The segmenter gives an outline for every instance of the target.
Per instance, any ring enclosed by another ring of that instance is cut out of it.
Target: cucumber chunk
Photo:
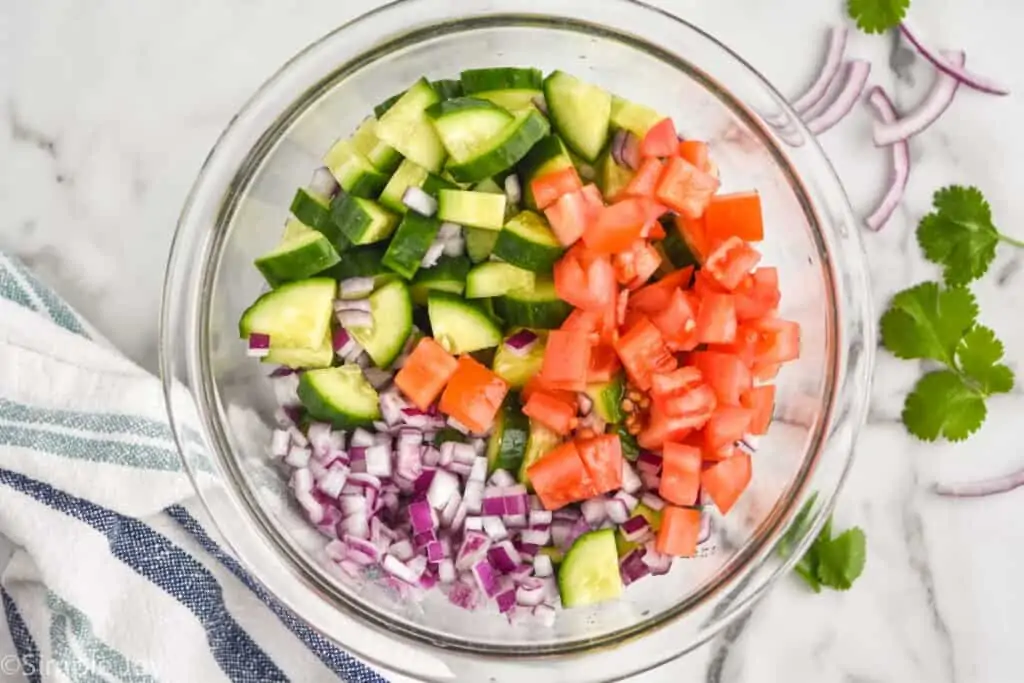
[[[456,295],[440,291],[431,291],[428,297],[428,313],[431,327],[435,340],[450,353],[457,355],[497,346],[502,340],[499,324],[479,306]]]
[[[518,394],[512,392],[507,395],[502,407],[497,416],[487,446],[488,473],[503,469],[510,473],[517,473],[525,456],[529,433],[529,420],[522,412],[522,407]]]
[[[483,192],[444,189],[439,192],[438,205],[438,217],[443,221],[448,221],[471,227],[493,230],[500,230],[503,224],[506,205],[506,198],[504,194],[500,195]]]
[[[564,253],[564,249],[551,229],[546,219],[533,211],[523,211],[509,220],[498,234],[493,253],[498,258],[517,267],[537,273],[550,273],[554,265]]]
[[[507,325],[515,327],[527,327],[533,329],[556,329],[562,324],[572,311],[572,306],[560,299],[555,289],[553,281],[547,277],[537,277],[533,288],[512,291],[497,300],[496,309]]]
[[[474,69],[463,71],[460,76],[463,90],[467,95],[493,102],[511,111],[516,111],[534,106],[534,99],[543,96],[543,76],[540,70],[533,68],[502,67],[501,68]]]
[[[351,140],[343,139],[336,142],[323,158],[323,163],[330,171],[346,194],[357,197],[370,198],[376,197],[385,185],[388,179],[387,175],[378,170],[355,146]]]
[[[464,294],[466,278],[471,267],[469,260],[464,256],[449,257],[445,256],[432,268],[419,270],[409,287],[413,301],[418,305],[425,306],[428,301],[428,295],[433,291],[439,291],[460,295]]]
[[[436,81],[431,81],[430,85],[441,99],[452,99],[463,95],[462,86],[460,81],[451,79],[443,79]],[[404,91],[392,96],[374,107],[374,116],[379,119],[405,94]]]
[[[339,262],[340,257],[325,235],[303,225],[305,232],[296,233],[296,229],[292,229],[291,236],[271,251],[257,258],[254,262],[271,287],[277,287],[285,283],[309,278]]]
[[[332,216],[341,233],[354,245],[364,245],[385,240],[391,235],[398,223],[398,216],[387,210],[378,203],[371,200],[347,195],[339,195],[332,204]]]
[[[535,278],[533,273],[510,264],[499,262],[486,262],[478,265],[471,270],[467,276],[465,294],[466,298],[473,299],[501,296],[513,290],[525,288],[529,290],[533,288]]]
[[[375,277],[375,287],[379,287],[391,280],[396,279],[398,275],[384,266],[382,262],[385,249],[383,244],[375,244],[351,249],[343,254],[339,263],[333,267],[324,271],[323,275],[332,277],[339,281],[355,277]]]
[[[402,281],[394,280],[379,288],[369,297],[373,326],[369,328],[360,328],[354,327],[348,330],[370,357],[376,366],[383,369],[389,367],[401,352],[412,330],[412,304],[408,288]]]
[[[623,588],[620,574],[614,529],[604,529],[590,532],[578,537],[566,554],[558,572],[558,584],[562,605],[567,608],[586,606],[614,599],[621,595]]]
[[[271,347],[317,349],[328,333],[333,312],[333,302],[336,290],[336,282],[329,278],[312,278],[286,284],[261,296],[242,315],[239,324],[240,338],[248,338],[252,333],[267,334],[270,338]]]
[[[626,166],[621,166],[615,162],[609,146],[601,155],[596,164],[595,169],[597,174],[596,183],[606,201],[611,202],[623,191],[636,174]]]
[[[625,391],[625,385],[622,375],[618,374],[610,381],[605,383],[593,384],[588,385],[585,392],[592,401],[594,411],[601,419],[610,424],[617,424],[626,418],[622,409],[621,404]]]
[[[330,198],[300,187],[296,192],[290,207],[290,211],[298,221],[311,228],[322,232],[327,231],[337,231],[333,223],[330,210]],[[325,235],[330,239],[329,232]]]
[[[525,455],[520,466],[517,479],[522,484],[526,485],[529,490],[534,490],[527,475],[528,469],[561,442],[561,438],[555,433],[537,421],[532,419],[529,421],[530,427],[530,432]]]
[[[526,354],[522,354],[512,350],[504,343],[498,347],[492,364],[492,368],[496,374],[507,382],[513,389],[520,389],[525,386],[532,377],[540,373],[542,368],[544,353],[546,346],[546,331],[540,330],[536,332],[539,338]],[[508,336],[513,335],[519,330],[514,328]]]
[[[393,173],[402,160],[401,154],[391,146],[381,141],[377,133],[378,120],[369,116],[357,129],[351,139],[353,147],[363,155],[376,169],[385,174]]]
[[[649,107],[613,95],[610,112],[610,122],[613,127],[631,132],[642,140],[650,129],[666,117]]]
[[[436,199],[440,189],[456,189],[455,185],[408,159],[404,159],[381,193],[379,200],[384,207],[403,216],[408,212],[408,208],[403,201],[404,194],[409,187],[419,187]]]
[[[461,182],[474,182],[502,174],[524,158],[533,146],[550,132],[550,125],[547,119],[535,110],[531,109],[516,114],[512,121],[496,134],[474,148],[466,158],[461,160],[452,159],[446,168],[455,180]]]
[[[608,139],[612,99],[609,93],[597,86],[585,82],[562,71],[555,71],[544,81],[544,90],[553,125],[566,144],[586,161],[594,163]]]
[[[451,158],[450,162],[461,163],[471,157],[476,149],[499,134],[513,119],[512,115],[503,108],[484,100],[465,97],[437,103],[428,108],[426,113],[446,150]]]
[[[464,228],[464,237],[466,245],[466,252],[470,259],[474,263],[480,263],[487,260],[492,253],[499,236],[500,232],[486,229],[472,228]]]
[[[437,236],[441,223],[436,218],[422,216],[410,210],[404,217],[393,237],[383,258],[383,264],[403,277],[407,280],[413,279],[425,255]]]
[[[656,245],[666,258],[669,263],[677,269],[689,266],[700,267],[700,262],[676,227],[670,223],[665,226],[666,237],[661,243]]]
[[[377,128],[377,135],[385,143],[394,148],[405,157],[431,171],[437,172],[441,169],[446,155],[442,144],[425,113],[425,109],[442,100],[438,94],[426,80],[422,78],[411,87],[380,117]]]
[[[320,346],[316,349],[286,348],[271,348],[267,356],[260,360],[265,363],[284,366],[296,369],[317,368],[323,368],[330,367],[334,359],[334,354],[331,334],[329,332]]]
[[[361,368],[353,364],[340,367],[323,369],[309,370],[301,375],[298,388],[298,395],[302,404],[313,418],[330,422],[336,427],[345,429],[370,425],[374,421],[380,419],[379,396],[363,375]]]
[[[522,180],[524,203],[531,209],[537,209],[531,186],[532,181],[545,175],[574,166],[573,162],[562,140],[556,135],[548,135],[540,140],[517,166]]]

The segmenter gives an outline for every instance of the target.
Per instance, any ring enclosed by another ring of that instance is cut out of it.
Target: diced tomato
[[[663,170],[663,162],[656,158],[649,158],[645,160],[622,192],[622,197],[653,197]]]
[[[703,382],[703,378],[699,369],[695,367],[682,367],[670,372],[653,375],[650,391],[653,397],[659,398],[681,393],[697,386]]]
[[[646,318],[642,318],[616,342],[615,349],[634,384],[640,389],[645,391],[650,388],[652,375],[671,371],[677,367],[677,361],[670,353],[658,329]]]
[[[588,332],[569,330],[553,330],[549,332],[542,365],[541,376],[544,382],[559,389],[574,391],[583,391],[586,387],[588,370],[590,366],[592,344]]]
[[[566,435],[576,427],[577,423],[576,415],[577,407],[575,401],[571,404],[565,402],[545,391],[534,391],[523,407],[522,413],[539,422],[559,435]]]
[[[696,327],[699,343],[717,343],[728,344],[735,340],[737,329],[737,323],[733,299],[732,295],[709,292],[701,298]]]
[[[708,236],[713,240],[724,240],[734,236],[746,241],[762,241],[764,236],[762,208],[759,194],[755,191],[715,196],[706,207],[705,224]]]
[[[495,417],[510,387],[505,381],[470,356],[466,355],[459,358],[455,372],[451,377],[442,395],[439,407],[442,412],[452,417],[475,433],[485,433],[492,425]]]
[[[688,445],[669,441],[664,443],[659,495],[664,499],[676,505],[691,506],[696,504],[699,493],[702,458],[701,450]]]
[[[692,388],[656,399],[655,403],[664,414],[673,420],[677,426],[684,426],[694,429],[702,428],[713,415],[718,403],[717,398],[709,385],[702,383]]]
[[[657,241],[664,240],[667,236],[665,229],[661,222],[657,220],[648,223],[646,227],[646,234],[642,235],[647,239]]]
[[[706,446],[710,449],[715,450],[741,439],[748,430],[754,415],[750,409],[731,406],[718,406],[704,427],[704,439]]]
[[[546,208],[544,212],[553,231],[561,244],[569,246],[576,242],[582,235],[594,217],[595,209],[593,202],[585,188],[562,195],[552,204]]]
[[[570,503],[587,499],[597,494],[575,443],[570,441],[554,448],[527,469],[527,477],[546,510],[556,510]]]
[[[661,264],[662,258],[660,254],[648,241],[640,239],[636,241],[627,249],[613,256],[613,263],[616,273],[616,278],[619,283],[634,289],[644,285],[657,271]]]
[[[720,185],[718,179],[706,173],[679,157],[672,157],[666,163],[664,171],[655,192],[655,197],[664,204],[689,219],[697,219],[702,216],[708,204]]]
[[[720,243],[705,259],[704,270],[714,278],[721,286],[731,291],[737,288],[743,280],[760,260],[761,255],[738,237],[731,237]]]
[[[754,412],[748,430],[750,434],[761,435],[767,433],[772,417],[774,408],[776,389],[773,384],[749,388],[741,397],[741,404]]]
[[[759,336],[756,348],[755,363],[762,365],[784,363],[798,358],[800,350],[800,328],[798,323],[775,318],[763,318],[748,323],[749,327],[757,332]]]
[[[676,417],[669,416],[659,408],[659,402],[654,402],[649,413],[649,419],[645,429],[638,437],[638,442],[641,447],[652,450],[659,450],[665,441],[683,442],[693,431],[702,425],[703,421],[690,416]]]
[[[559,389],[551,386],[544,382],[540,374],[537,374],[530,378],[521,391],[521,397],[524,402],[528,401],[533,394],[537,392],[542,392],[550,395],[567,404],[574,404],[576,401],[577,392]]]
[[[615,434],[607,434],[592,438],[577,440],[577,449],[597,493],[605,493],[622,487],[622,480],[623,458],[619,436]]]
[[[752,377],[747,364],[738,355],[713,351],[703,351],[691,354],[689,361],[699,369],[706,382],[713,390],[720,405],[726,405],[737,406],[741,405],[741,396],[752,387]]]
[[[542,210],[548,207],[564,195],[578,191],[582,188],[582,183],[574,166],[570,166],[552,172],[531,181],[531,190],[538,208]]]
[[[757,331],[750,328],[747,324],[738,324],[735,341],[728,344],[708,344],[708,350],[732,355],[737,357],[749,368],[753,366],[756,360],[757,346],[760,337]]]
[[[577,246],[569,251],[555,264],[553,273],[556,291],[563,300],[579,308],[589,311],[603,311],[614,305],[618,290],[615,280],[614,270],[609,256],[591,253]]]
[[[576,308],[562,324],[561,330],[569,330],[584,331],[597,338],[598,342],[604,344],[612,344],[617,332],[617,325],[613,315],[609,315],[608,309],[602,309],[589,311]]]
[[[752,274],[745,277],[738,287],[734,290],[737,319],[741,322],[767,316],[771,314],[777,307],[781,298],[776,267],[763,267],[755,270]]]
[[[668,302],[659,312],[650,314],[650,319],[662,334],[670,350],[675,351],[690,351],[698,346],[697,318],[699,305],[696,301],[692,301],[688,293],[677,289],[672,295]]]
[[[665,118],[650,128],[641,142],[640,151],[642,157],[669,157],[677,154],[679,142],[673,121],[669,118]]]
[[[591,215],[596,215],[597,212],[605,206],[604,198],[599,188],[593,183],[589,183],[583,187],[581,191],[585,199]]]
[[[781,368],[781,363],[763,364],[754,363],[752,370],[753,377],[757,380],[763,382],[772,380],[776,378]]]
[[[597,214],[597,218],[590,224],[583,234],[583,240],[587,248],[597,253],[612,254],[627,249],[639,238],[646,222],[648,209],[644,201],[637,198],[628,198],[605,207]]]
[[[645,313],[652,313],[662,310],[669,302],[675,290],[688,287],[693,274],[693,267],[689,266],[675,271],[656,282],[641,288],[632,293],[629,306]]]
[[[723,515],[728,513],[748,485],[751,479],[752,471],[750,454],[738,450],[736,454],[704,470],[701,476],[701,486],[707,493]]]
[[[675,557],[692,557],[696,555],[701,523],[701,513],[699,509],[679,507],[669,505],[664,507],[661,513],[661,524],[658,530],[655,545],[656,552]]]
[[[590,366],[587,375],[587,383],[602,383],[611,381],[614,377],[621,367],[621,363],[616,352],[611,345],[602,344],[595,346],[592,350],[590,360]]]
[[[395,383],[402,392],[419,410],[426,411],[434,403],[458,367],[458,361],[441,347],[433,338],[423,337],[417,345],[395,377]]]
[[[709,172],[709,151],[706,143],[698,140],[684,140],[679,143],[678,152],[681,157],[695,167],[705,172]]]
[[[735,444],[730,443],[715,449],[709,448],[705,442],[699,444],[702,455],[703,462],[708,463],[720,462],[734,456],[739,450]]]

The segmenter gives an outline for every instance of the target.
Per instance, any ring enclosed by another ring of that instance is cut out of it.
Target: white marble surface
[[[335,0],[190,2],[107,0],[7,0],[0,10],[0,247],[21,257],[133,358],[150,369],[156,366],[156,324],[164,263],[179,207],[209,148],[232,114],[267,75],[301,47],[370,4]],[[979,502],[949,502],[928,492],[934,481],[981,477],[1024,464],[1024,450],[1014,430],[1024,407],[1021,392],[991,401],[989,422],[974,439],[959,445],[920,445],[897,422],[903,396],[921,372],[917,364],[895,361],[882,352],[877,366],[871,415],[837,513],[840,524],[860,524],[868,533],[869,555],[864,577],[850,593],[811,595],[795,580],[784,580],[738,628],[684,660],[644,677],[644,681],[946,682],[1003,683],[1024,680],[1017,650],[1024,623],[1024,524],[1024,490]],[[1024,237],[1024,199],[1019,190],[1024,174],[1024,46],[1019,33],[1024,6],[1012,0],[914,0],[913,17],[936,44],[966,48],[970,66],[1006,81],[1019,94],[1002,100],[964,91],[940,123],[911,145],[915,167],[905,205],[885,233],[864,235],[877,307],[898,289],[937,274],[920,256],[912,233],[935,188],[951,182],[975,183],[985,191],[1003,230]],[[708,30],[736,49],[786,92],[797,92],[814,74],[827,27],[842,19],[842,0],[661,0],[663,4]],[[888,161],[869,141],[869,114],[862,107],[823,140],[858,212],[866,213],[884,186]],[[988,277],[976,287],[984,319],[1008,345],[1010,364],[1019,369],[1024,350],[1020,256],[1003,249]],[[850,53],[873,61],[872,82],[885,85],[903,108],[912,105],[928,87],[932,73],[919,59],[898,77],[889,67],[893,38],[854,35]]]

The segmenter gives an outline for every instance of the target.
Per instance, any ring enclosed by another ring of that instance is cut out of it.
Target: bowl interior
[[[753,558],[790,508],[820,448],[833,394],[837,349],[834,275],[811,204],[785,158],[739,96],[724,91],[712,74],[631,36],[572,21],[506,17],[463,21],[413,33],[343,65],[284,112],[232,181],[232,199],[220,214],[225,230],[208,265],[209,293],[203,304],[200,338],[204,380],[209,384],[214,438],[234,485],[245,492],[251,517],[299,574],[329,601],[395,631],[445,647],[497,654],[564,652],[608,642],[701,605]],[[236,334],[239,315],[265,287],[252,259],[277,244],[295,188],[305,184],[331,142],[352,132],[373,106],[423,76],[433,79],[456,77],[462,68],[526,64],[547,71],[562,69],[671,116],[684,136],[708,141],[721,174],[724,192],[758,190],[767,220],[762,264],[777,267],[783,296],[779,315],[802,326],[802,356],[779,373],[775,420],[755,455],[753,484],[727,518],[713,517],[713,534],[696,559],[677,562],[671,574],[630,585],[620,602],[561,612],[552,630],[526,622],[512,625],[493,611],[466,612],[453,606],[434,590],[423,603],[406,602],[372,583],[360,585],[328,566],[322,552],[324,538],[311,529],[288,497],[285,474],[270,463],[269,440],[276,405],[267,367],[247,358]]]

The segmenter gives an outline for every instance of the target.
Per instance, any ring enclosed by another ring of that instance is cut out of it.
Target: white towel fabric
[[[167,420],[159,381],[119,354],[79,316],[18,263],[0,253],[0,532],[18,546],[0,581],[0,597],[17,656],[0,659],[0,680],[89,682],[348,681],[355,683],[385,683],[382,677],[317,633],[265,592],[226,551],[208,525],[181,463]]]

